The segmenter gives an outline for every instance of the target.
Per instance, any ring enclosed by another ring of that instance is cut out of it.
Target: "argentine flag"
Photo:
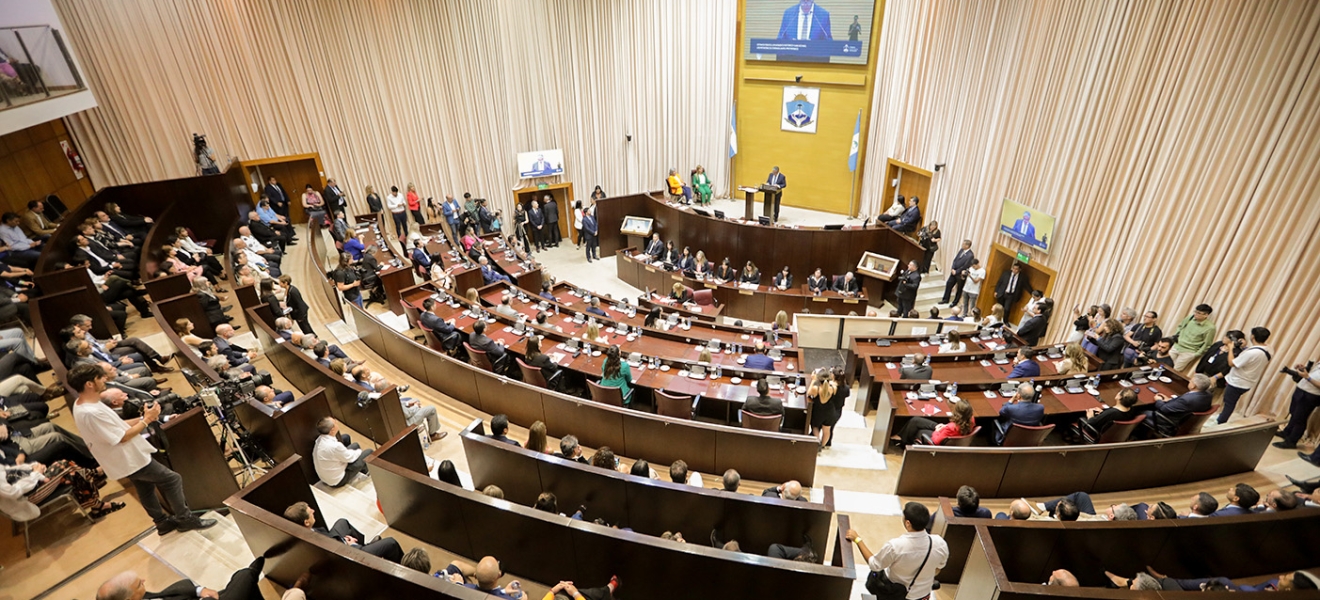
[[[736,114],[736,102],[731,113],[731,120],[729,136],[729,158],[731,158],[737,154]]]
[[[853,136],[852,136],[850,152],[848,160],[848,164],[850,172],[855,172],[857,166],[857,162],[859,150],[860,128],[860,123],[861,111],[859,111]]]

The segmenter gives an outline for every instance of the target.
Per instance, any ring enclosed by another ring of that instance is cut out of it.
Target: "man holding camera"
[[[1296,449],[1298,440],[1304,435],[1310,414],[1320,405],[1320,366],[1313,361],[1306,365],[1298,364],[1290,368],[1284,367],[1281,372],[1292,377],[1297,384],[1291,400],[1289,421],[1285,428],[1275,434],[1283,440],[1272,444],[1276,447],[1286,449]],[[1305,459],[1310,460],[1306,454],[1298,453]]]
[[[89,448],[109,479],[127,478],[133,482],[143,507],[154,522],[160,536],[176,530],[183,531],[209,528],[217,523],[211,519],[200,519],[191,512],[184,497],[181,475],[152,459],[153,448],[142,435],[150,424],[160,419],[161,405],[154,401],[144,405],[142,417],[125,421],[120,419],[110,407],[101,402],[101,394],[106,388],[106,375],[98,365],[83,364],[72,368],[67,381],[79,394],[73,409],[74,422]],[[164,496],[173,511],[172,515],[165,512],[161,505],[157,492]]]
[[[1226,387],[1223,400],[1223,407],[1217,419],[1218,424],[1225,424],[1233,413],[1239,400],[1250,391],[1262,378],[1272,357],[1272,350],[1264,345],[1270,335],[1270,331],[1264,327],[1253,327],[1250,333],[1251,345],[1243,349],[1231,345],[1228,351],[1227,363],[1231,368],[1225,377]]]

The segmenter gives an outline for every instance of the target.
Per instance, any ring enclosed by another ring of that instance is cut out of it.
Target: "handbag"
[[[908,585],[892,581],[887,576],[885,570],[870,571],[866,583],[866,590],[876,596],[877,600],[906,600],[908,589]],[[928,547],[925,557],[910,581],[915,582],[927,562],[934,543],[928,536]]]

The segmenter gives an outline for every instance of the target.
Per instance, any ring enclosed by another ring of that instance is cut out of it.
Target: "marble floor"
[[[212,531],[170,535],[163,539],[148,531],[151,524],[132,493],[112,482],[104,489],[108,499],[127,502],[129,506],[92,526],[56,517],[34,529],[34,555],[24,559],[21,538],[0,538],[0,600],[32,598],[82,569],[90,567],[48,594],[53,598],[90,598],[99,583],[120,570],[133,569],[146,576],[149,589],[160,589],[182,575],[210,585],[222,585],[225,574],[247,563],[251,556],[227,517]],[[880,454],[868,445],[873,419],[848,411],[838,425],[833,446],[822,451],[815,477],[821,486],[834,486],[837,511],[851,515],[853,526],[871,540],[884,540],[901,534],[903,530],[898,514],[904,501],[934,502],[932,498],[903,498],[893,495],[901,454]],[[453,432],[486,415],[420,384],[373,353],[352,335],[353,328],[338,321],[329,303],[311,282],[314,275],[304,243],[290,247],[283,264],[311,305],[310,319],[319,333],[395,383],[414,385],[409,395],[437,407],[443,430]],[[1095,496],[1098,503],[1167,501],[1180,509],[1194,493],[1204,490],[1219,496],[1232,484],[1242,480],[1263,491],[1288,484],[1283,476],[1316,477],[1320,469],[1296,458],[1293,452],[1270,448],[1256,471],[1239,477]],[[337,490],[315,488],[328,516],[349,518],[363,532],[394,534],[406,548],[426,546],[437,569],[453,557],[387,529],[375,506],[373,489],[367,479]],[[640,292],[617,281],[612,257],[588,264],[583,253],[566,242],[536,256],[555,277],[604,294],[635,295]],[[453,434],[426,450],[432,461],[452,460],[463,476],[469,471],[459,442]],[[840,217],[785,206],[782,213],[783,221],[817,225],[842,221]],[[159,334],[154,322],[131,318],[128,334],[156,341]],[[742,492],[755,493],[774,482],[743,481]],[[985,499],[982,504],[994,510],[1004,510],[1012,499]],[[951,600],[957,586],[946,586],[936,593],[938,600]],[[177,372],[167,376],[177,391],[189,389]],[[741,211],[740,203],[716,200],[716,209]],[[278,598],[278,587],[263,581],[265,598]],[[537,597],[544,586],[524,580],[524,586]],[[525,439],[526,431],[513,426],[510,437]],[[55,421],[72,428],[67,411]],[[292,389],[276,371],[277,385]],[[859,573],[858,593],[866,572]],[[270,369],[261,358],[257,367]],[[814,489],[813,497],[820,498],[821,489]]]

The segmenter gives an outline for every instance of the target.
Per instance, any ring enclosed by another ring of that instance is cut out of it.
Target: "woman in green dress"
[[[711,204],[712,190],[710,180],[702,166],[698,165],[695,170],[691,180],[693,188],[695,189],[699,204],[707,205]]]
[[[617,345],[612,345],[606,350],[602,373],[601,386],[610,387],[618,387],[621,391],[625,406],[631,403],[630,388],[631,377],[629,365],[621,359],[620,350]]]

